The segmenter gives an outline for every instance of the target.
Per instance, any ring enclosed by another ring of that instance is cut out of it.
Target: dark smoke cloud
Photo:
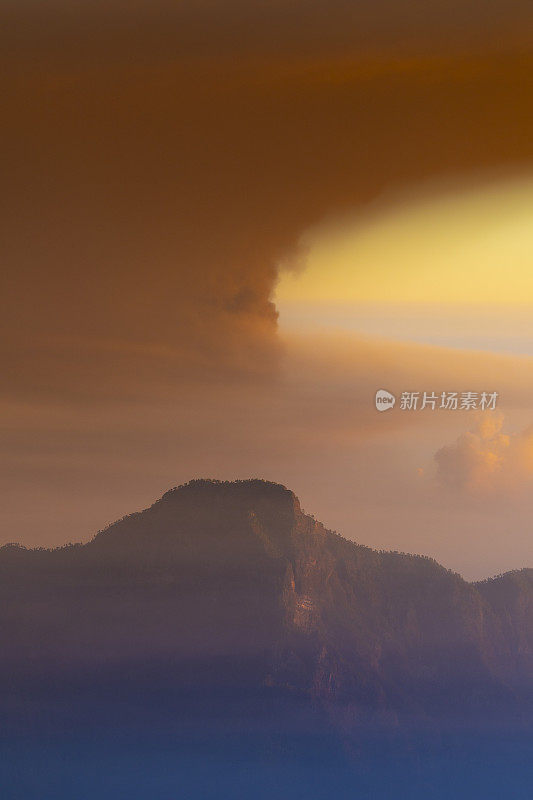
[[[104,390],[108,394],[160,376],[164,382],[189,375],[271,374],[277,364],[276,313],[271,301],[279,260],[295,243],[302,230],[328,213],[364,202],[391,185],[410,183],[433,174],[463,171],[528,159],[532,157],[531,58],[517,43],[527,6],[516,2],[499,23],[506,51],[494,50],[489,36],[483,48],[461,49],[460,31],[475,30],[477,4],[432,3],[419,20],[405,3],[307,5],[225,3],[147,4],[64,4],[4,4],[3,96],[5,170],[2,221],[2,368],[12,391],[65,393],[70,386],[83,393]],[[480,22],[490,29],[503,6],[496,3]],[[457,33],[452,45],[439,35],[445,19]]]
[[[355,462],[350,447],[377,425],[371,403],[377,385],[402,388],[410,357],[362,346],[344,356],[337,345],[321,355],[317,341],[283,354],[272,299],[280,261],[288,255],[308,226],[395,189],[432,176],[449,176],[530,161],[533,157],[532,52],[522,43],[531,27],[531,4],[509,0],[480,4],[476,0],[308,2],[93,0],[36,2],[0,0],[3,181],[0,217],[0,353],[3,435],[0,471],[9,496],[0,520],[5,539],[48,544],[91,535],[95,528],[157,496],[161,489],[196,475],[226,477],[261,475],[288,483],[318,505],[326,521],[340,525],[353,517],[353,488],[366,473],[367,447]],[[435,358],[424,353],[416,368],[421,384]],[[344,481],[345,510],[336,516],[340,482]],[[370,472],[360,491],[362,498],[377,472]],[[498,364],[498,387],[503,391],[502,366]]]

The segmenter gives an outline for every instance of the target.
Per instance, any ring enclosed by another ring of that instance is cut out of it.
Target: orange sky
[[[517,431],[528,424],[530,361],[490,355],[493,349],[526,354],[530,327],[518,326],[512,314],[496,317],[502,331],[488,343],[484,316],[482,359],[465,351],[479,345],[453,318],[444,315],[437,332],[429,321],[406,334],[405,314],[383,330],[381,342],[359,341],[357,331],[376,336],[372,321],[383,298],[374,271],[400,304],[411,300],[402,271],[432,252],[439,256],[439,283],[429,301],[459,301],[464,287],[472,296],[477,271],[492,248],[464,255],[516,207],[516,181],[530,175],[533,162],[532,55],[522,31],[530,29],[532,8],[524,2],[494,2],[482,12],[477,3],[80,3],[75,16],[63,4],[3,4],[1,88],[4,108],[3,151],[7,155],[2,197],[2,465],[8,497],[3,511],[3,541],[54,543],[86,537],[113,518],[151,501],[168,486],[198,475],[256,475],[291,483],[307,508],[362,542],[422,550],[476,575],[511,564],[521,567],[529,554],[525,499],[515,499],[516,556],[503,543],[511,500],[499,498],[499,512],[490,511],[491,545],[477,567],[474,555],[486,520],[478,521],[472,545],[460,532],[485,510],[456,511],[453,527],[459,533],[446,537],[449,502],[436,512],[432,534],[428,531],[429,497],[419,498],[419,484],[405,508],[405,456],[413,459],[413,469],[431,464],[440,447],[454,442],[470,423],[462,418],[412,426],[377,420],[368,406],[376,383],[489,382],[505,394],[506,424]],[[303,236],[332,220],[360,220],[393,198],[394,213],[368,244],[359,283],[339,267],[334,278],[329,251],[310,268],[308,282],[315,275],[313,302],[373,300],[367,323],[337,326],[353,331],[345,339],[323,338],[317,329],[295,338],[281,296],[279,322],[273,301],[280,263],[293,261]],[[475,302],[486,310],[495,298],[529,306],[528,249],[511,296],[503,297],[513,274],[491,262],[492,296],[480,290]],[[453,183],[450,224],[427,230],[424,208],[434,221],[445,218],[439,200],[443,180]],[[422,202],[422,216],[403,217],[408,196],[431,184],[432,199]],[[389,337],[453,346],[453,353],[385,342]],[[490,217],[476,213],[488,195],[483,182],[498,186]],[[408,240],[400,263],[391,226]],[[457,235],[464,208],[470,209],[466,230]],[[391,242],[385,266],[379,235]],[[519,206],[526,222],[531,200],[528,194]],[[397,533],[390,534],[390,520],[403,519]],[[352,487],[370,479],[373,492]],[[450,318],[455,338],[442,329]]]

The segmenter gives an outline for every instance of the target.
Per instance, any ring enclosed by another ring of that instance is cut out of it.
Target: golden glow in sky
[[[446,187],[436,191],[415,194],[377,203],[363,214],[335,223],[326,223],[304,235],[301,241],[305,269],[284,272],[277,289],[276,298],[283,319],[284,310],[301,304],[324,305],[355,303],[505,305],[528,305],[533,298],[533,179],[508,179],[468,187]]]

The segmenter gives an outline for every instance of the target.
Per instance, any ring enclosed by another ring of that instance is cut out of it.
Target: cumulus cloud
[[[442,484],[465,493],[474,494],[506,494],[521,490],[533,480],[533,426],[519,433],[504,433],[504,415],[500,413],[489,413],[478,418],[474,427],[459,437],[455,443],[441,448],[435,455],[437,466],[437,475]]]

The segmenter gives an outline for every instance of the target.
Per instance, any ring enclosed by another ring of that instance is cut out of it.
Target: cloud
[[[396,529],[396,507],[382,503],[381,476],[388,469],[392,495],[408,449],[417,466],[448,435],[441,432],[447,416],[377,415],[373,402],[376,389],[497,388],[510,406],[531,397],[530,363],[363,341],[287,340],[278,332],[272,298],[279,260],[295,246],[301,233],[328,215],[359,207],[389,191],[439,175],[469,173],[533,159],[532,53],[516,43],[531,14],[531,4],[501,0],[480,12],[478,2],[409,4],[388,0],[376,3],[274,2],[79,2],[73,16],[63,0],[10,3],[0,49],[4,158],[0,248],[0,368],[2,372],[2,476],[10,501],[2,509],[0,522],[7,538],[42,544],[89,536],[95,528],[156,497],[163,488],[198,475],[229,477],[260,475],[288,483],[327,522],[367,542],[384,543],[356,521],[354,510],[376,492],[395,546],[419,548],[409,536],[410,509],[401,535]],[[491,19],[499,49],[485,36]],[[430,450],[426,425],[438,427]]]
[[[503,432],[504,422],[504,415],[500,413],[488,413],[480,417],[472,429],[459,437],[456,442],[437,451],[435,455],[438,478],[443,485],[467,494],[476,495],[512,495],[530,485],[533,480],[533,426],[519,433],[507,434]]]
[[[274,373],[279,364],[275,309],[272,303],[279,259],[296,244],[301,233],[329,213],[360,206],[390,187],[414,183],[434,174],[470,171],[533,157],[530,97],[531,56],[511,44],[505,56],[483,46],[477,50],[447,48],[428,57],[427,44],[448,14],[446,3],[439,4],[439,24],[418,28],[415,45],[400,53],[381,8],[365,4],[361,16],[374,19],[360,45],[354,43],[353,3],[305,7],[306,25],[282,3],[252,11],[244,3],[201,5],[190,3],[176,15],[166,15],[167,5],[139,3],[134,11],[119,4],[82,4],[76,21],[23,4],[25,12],[10,9],[10,24],[3,27],[2,79],[4,169],[0,289],[2,297],[0,369],[10,391],[27,395],[104,392],[110,396],[135,392],[129,375],[137,376],[138,391],[161,375],[230,378],[235,373]],[[386,0],[386,8],[403,18],[393,2]],[[448,18],[458,29],[455,13]]]

